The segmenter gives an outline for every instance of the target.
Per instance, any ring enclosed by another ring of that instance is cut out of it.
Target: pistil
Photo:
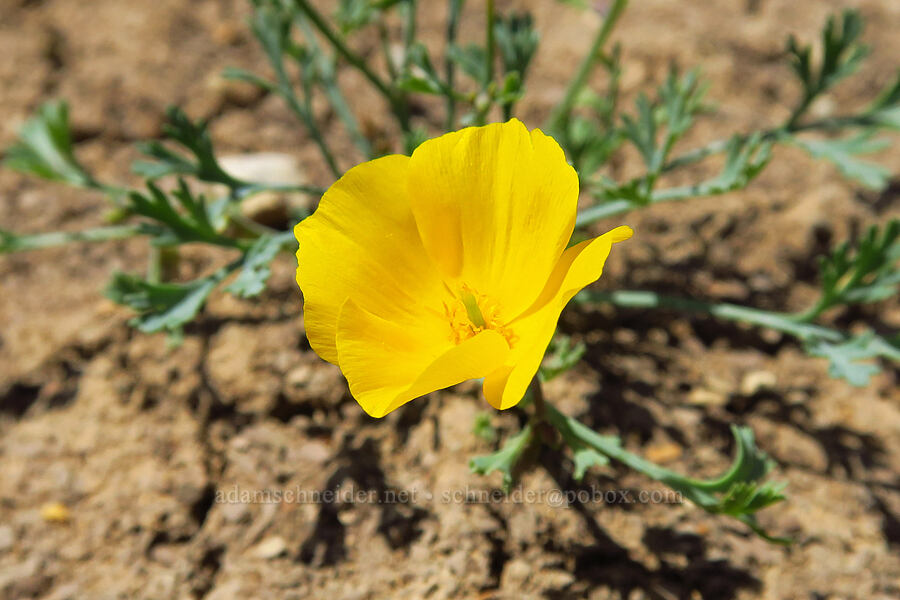
[[[480,308],[474,294],[467,290],[463,290],[461,293],[460,298],[466,310],[470,322],[477,327],[484,328],[486,323]]]

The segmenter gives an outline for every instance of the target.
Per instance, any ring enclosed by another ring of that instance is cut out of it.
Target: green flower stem
[[[684,166],[698,162],[709,156],[723,152],[728,148],[729,139],[720,139],[682,154],[665,163],[660,171],[663,173],[668,172]],[[763,130],[759,133],[761,141],[771,141],[790,133],[800,131],[800,129],[790,129],[784,126]],[[816,129],[813,123],[802,128],[805,129]]]
[[[652,192],[650,201],[646,203],[637,203],[623,199],[611,200],[595,206],[589,207],[579,212],[576,222],[576,227],[582,227],[603,219],[662,202],[685,199],[708,195],[699,185],[677,187]],[[871,116],[866,114],[838,117],[819,120],[791,127],[785,126],[759,131],[761,141],[774,141],[789,135],[806,131],[832,131],[841,129],[870,126],[873,122]],[[684,153],[665,163],[659,173],[668,172],[700,161],[712,155],[721,153],[727,150],[731,139],[721,139]]]
[[[393,98],[393,92],[387,84],[368,67],[364,59],[349,49],[343,41],[324,19],[318,11],[306,0],[293,0],[297,6],[332,45],[338,53],[342,55],[353,67],[357,69],[388,99]]]
[[[839,288],[824,290],[822,294],[818,300],[806,310],[799,312],[792,316],[796,322],[805,323],[809,323],[815,320],[825,311],[842,302],[848,292],[858,286],[867,273],[862,270],[856,270],[850,278],[845,279]]]
[[[139,225],[120,225],[96,228],[73,232],[52,232],[24,235],[13,234],[0,230],[0,253],[26,251],[63,245],[74,242],[101,242],[125,239],[151,233],[146,227]]]
[[[580,442],[642,474],[650,478],[661,482],[679,491],[699,505],[713,505],[717,503],[716,499],[704,491],[704,482],[689,478],[644,459],[622,448],[620,439],[616,436],[602,435],[573,418],[566,416],[549,403],[544,403],[548,421],[565,436],[572,436]]]
[[[446,30],[447,49],[445,53],[445,76],[447,89],[453,90],[455,81],[455,63],[448,58],[449,50],[456,42],[460,14],[463,0],[450,0],[449,5],[449,12]],[[456,117],[456,99],[454,93],[446,94],[445,106],[446,104],[446,116],[445,129],[448,131],[455,129]]]
[[[528,388],[529,397],[534,406],[534,418],[537,423],[544,422],[546,419],[546,405],[541,382],[538,374],[536,374]]]
[[[755,445],[753,431],[745,427],[731,426],[735,442],[735,457],[730,467],[718,478],[702,480],[689,477],[660,466],[624,449],[618,436],[600,434],[573,418],[566,416],[544,400],[539,380],[536,376],[519,405],[519,409],[535,404],[535,411],[524,429],[519,433],[509,438],[500,450],[488,455],[475,457],[469,462],[472,472],[483,474],[499,471],[503,474],[503,488],[508,491],[527,449],[536,443],[544,443],[556,447],[559,439],[572,451],[575,466],[574,477],[579,482],[588,467],[606,465],[612,459],[654,480],[661,482],[710,513],[729,515],[742,522],[758,535],[773,543],[790,543],[789,539],[773,537],[766,533],[756,520],[755,513],[761,509],[784,500],[784,484],[765,482],[765,478],[775,463]]]
[[[554,109],[550,117],[548,129],[554,130],[562,129],[568,120],[579,94],[584,87],[594,67],[603,54],[603,48],[619,18],[627,5],[627,0],[615,0],[594,40],[588,53],[583,60],[565,92],[563,99]]]
[[[307,20],[300,18],[298,20],[305,39],[310,46],[319,55],[319,74],[322,85],[332,107],[338,117],[343,123],[353,142],[362,153],[366,159],[372,158],[372,150],[369,141],[362,133],[355,117],[349,107],[336,79],[336,71],[325,56],[318,41]]]
[[[842,289],[836,292],[830,290],[824,291],[818,300],[807,309],[792,315],[794,321],[800,323],[810,323],[816,320],[825,311],[839,303],[845,291],[851,289],[857,282],[854,277],[854,281],[848,280],[842,288]]]
[[[332,153],[313,116],[308,108],[301,107],[295,95],[291,94],[291,96],[286,98],[290,107],[295,113],[304,123],[314,142],[319,149],[327,165],[335,178],[340,178],[341,172]]]
[[[629,200],[621,199],[608,201],[601,204],[584,209],[578,213],[576,220],[576,227],[583,227],[605,218],[628,212],[639,207],[644,207],[659,203],[705,196],[721,192],[711,192],[704,189],[702,184],[692,185],[652,191],[649,202],[639,204]]]
[[[706,509],[715,511],[721,501],[712,493],[727,491],[734,481],[742,479],[750,474],[741,472],[744,457],[739,453],[730,469],[718,478],[710,480],[701,480],[685,476],[656,464],[626,450],[621,445],[621,440],[616,436],[602,435],[571,417],[566,416],[550,404],[546,402],[545,407],[548,420],[565,437],[573,438],[602,454],[623,464],[628,467],[681,493],[694,503]],[[738,446],[740,452],[743,446]],[[736,439],[739,433],[735,432]]]
[[[624,290],[612,292],[583,292],[576,296],[576,300],[586,302],[607,302],[624,308],[644,308],[667,309],[707,314],[723,320],[746,323],[751,325],[768,328],[791,335],[803,341],[815,339],[838,342],[844,339],[844,335],[835,330],[799,321],[795,315],[777,313],[728,303],[713,303],[684,298],[667,296],[648,291],[631,291]]]
[[[289,86],[282,86],[283,91],[283,95],[287,101],[290,108],[303,122],[307,130],[320,151],[327,165],[335,178],[340,177],[341,172],[337,165],[336,161],[315,120],[308,107],[302,106],[292,90],[288,94]]]
[[[339,178],[341,174],[335,159],[316,122],[309,105],[309,97],[304,105],[297,96],[290,78],[285,67],[283,56],[279,56],[269,53],[270,63],[276,75],[277,85],[269,85],[265,86],[279,94],[285,101],[290,109],[302,122],[320,151],[327,165],[335,178]],[[228,184],[234,190],[236,185]]]
[[[661,202],[684,199],[706,195],[699,185],[672,188],[653,192],[649,202],[641,204],[622,199],[612,200],[599,205],[587,208],[580,212],[575,226],[584,226],[602,219]],[[838,116],[802,123],[788,122],[781,126],[759,131],[760,141],[775,141],[797,133],[812,131],[820,131],[831,132],[851,128],[864,128],[879,124],[868,111],[857,115]],[[669,172],[679,168],[699,162],[707,157],[724,152],[729,148],[730,139],[721,139],[683,153],[666,162],[660,169],[660,174]],[[810,311],[810,319],[821,314]]]
[[[409,117],[404,95],[391,87],[369,68],[364,59],[351,50],[325,20],[319,12],[312,6],[308,0],[294,0],[295,4],[346,61],[363,74],[388,101],[404,132],[410,131]]]
[[[577,212],[575,227],[583,227],[609,217],[628,212],[635,207],[635,203],[628,200],[620,199],[605,202],[601,204],[583,209]],[[651,200],[650,204],[655,203]]]
[[[810,323],[816,319],[826,310],[831,306],[830,301],[826,301],[824,295],[820,300],[806,310],[793,315],[793,321],[800,323]]]
[[[667,162],[662,168],[662,172],[668,172],[681,167],[698,162],[709,156],[723,152],[727,147],[729,139],[721,139],[682,154]],[[776,130],[767,130],[762,133],[763,139],[770,139],[776,131],[783,131],[779,128]]]
[[[869,114],[863,113],[858,115],[837,116],[808,122],[803,124],[787,123],[779,127],[763,130],[760,133],[762,141],[773,141],[789,134],[811,131],[824,131],[831,132],[849,128],[860,128],[878,125],[878,121]],[[662,172],[668,172],[681,167],[698,162],[706,157],[723,152],[728,148],[729,139],[721,139],[682,154],[667,162],[662,168]]]
[[[812,90],[805,88],[803,96],[801,100],[793,110],[786,123],[785,128],[788,129],[792,129],[796,127],[799,120],[804,115],[814,101],[825,89]]]
[[[292,193],[290,192],[297,192],[317,197],[321,196],[325,193],[326,189],[317,186],[304,184],[278,184],[256,183],[246,183],[232,189],[233,197],[237,200],[242,200],[254,194],[267,191]]]
[[[637,208],[641,208],[660,203],[720,194],[720,191],[706,187],[703,182],[696,185],[675,187],[651,192],[649,202],[639,203],[630,200],[622,199],[609,200],[598,205],[586,208],[578,212],[576,219],[576,227],[583,227],[605,218],[625,213]]]
[[[233,210],[228,217],[231,222],[245,231],[257,237],[265,235],[278,235],[281,231],[255,221],[241,214],[239,210]]]
[[[485,84],[486,86],[494,81],[495,71],[495,60],[496,48],[494,27],[495,21],[495,11],[494,0],[486,0],[486,51],[485,56],[486,66],[486,79]]]

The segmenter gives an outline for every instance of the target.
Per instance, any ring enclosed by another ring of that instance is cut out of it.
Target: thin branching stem
[[[545,407],[545,402],[542,385],[539,377],[536,373],[529,386],[529,390],[534,408],[534,418],[535,422],[539,423],[546,420]]]
[[[713,195],[720,192],[704,191],[702,183],[690,186],[682,186],[659,190],[655,190],[650,193],[649,200],[641,204],[625,199],[610,200],[598,205],[589,207],[578,212],[576,219],[576,227],[583,227],[605,218],[625,213],[637,208],[643,208],[654,204],[691,198]]]
[[[335,158],[330,149],[309,108],[309,101],[306,106],[301,105],[299,100],[293,92],[292,88],[288,84],[280,86],[283,92],[282,95],[285,99],[290,109],[300,118],[319,150],[333,176],[336,178],[340,177],[341,173]]]
[[[603,48],[627,4],[628,0],[615,0],[595,38],[589,51],[579,66],[564,95],[563,99],[555,108],[551,114],[549,123],[554,129],[565,124],[568,120],[577,100],[578,96],[586,84],[594,67],[603,55]]]
[[[388,101],[404,133],[410,131],[409,116],[404,95],[393,88],[367,66],[366,60],[351,50],[308,0],[293,0],[297,6],[317,29],[346,61],[360,72]]]
[[[336,71],[325,56],[317,39],[309,25],[308,20],[301,18],[298,20],[305,39],[317,54],[319,59],[318,69],[322,85],[332,107],[357,147],[367,159],[371,157],[372,152],[370,143],[362,133],[358,123],[345,98],[337,82]]]
[[[494,26],[495,24],[495,13],[494,0],[487,0],[486,5],[486,52],[485,56],[486,64],[486,80],[485,84],[488,85],[494,81],[495,55],[496,50]]]
[[[775,140],[786,135],[808,131],[834,131],[847,128],[872,126],[878,123],[868,114],[832,117],[798,124],[789,122],[781,126],[760,131],[760,139],[764,141]],[[709,156],[723,152],[728,148],[729,139],[720,139],[684,153],[672,159],[665,164],[662,171],[667,172],[699,161]]]
[[[305,184],[277,184],[255,183],[248,183],[232,189],[233,197],[236,200],[242,200],[252,195],[262,192],[272,191],[277,192],[296,192],[305,194],[316,197],[320,197],[325,193],[325,189],[317,186]]]
[[[677,200],[705,195],[698,185],[676,187],[652,192],[648,202],[639,204],[626,199],[613,199],[598,205],[586,208],[578,213],[576,227],[582,227],[603,219],[662,202]],[[840,116],[793,124],[787,123],[781,126],[758,131],[760,142],[776,141],[790,135],[808,131],[833,131],[842,129],[872,126],[876,120],[870,115],[864,113],[859,115]],[[700,161],[710,156],[724,152],[728,149],[732,139],[720,139],[686,152],[666,162],[660,169],[660,173],[665,173]],[[744,139],[750,137],[745,134]]]
[[[707,314],[723,320],[738,322],[771,329],[791,335],[803,341],[814,339],[823,339],[829,341],[840,341],[844,339],[844,335],[838,331],[824,327],[799,321],[795,315],[774,312],[727,303],[715,303],[664,295],[648,291],[639,291],[622,290],[611,292],[583,292],[576,297],[578,300],[601,303],[606,302],[625,308],[645,308],[668,309],[680,311]]]
[[[393,98],[393,93],[390,87],[377,75],[369,68],[364,59],[351,50],[325,20],[319,12],[306,0],[294,0],[297,6],[309,19],[313,24],[343,58],[350,64],[359,71],[388,99]]]
[[[449,5],[449,11],[446,31],[445,68],[445,77],[448,90],[454,90],[455,80],[455,62],[449,58],[450,48],[455,45],[457,36],[459,19],[463,0],[450,0]],[[446,94],[445,104],[446,106],[446,116],[445,129],[450,132],[455,128],[456,118],[456,101],[455,94],[451,93]]]
[[[646,476],[662,483],[682,493],[692,501],[701,506],[706,506],[716,501],[709,493],[721,485],[721,479],[707,481],[688,477],[654,463],[624,449],[618,437],[600,434],[575,419],[566,416],[550,404],[546,404],[546,411],[548,419],[556,428],[573,436],[580,442]]]
[[[270,64],[275,72],[277,83],[274,88],[287,104],[289,109],[300,119],[320,151],[328,167],[335,178],[340,176],[341,172],[331,151],[319,128],[311,111],[310,98],[306,97],[306,102],[302,103],[295,92],[294,87],[283,60],[283,56],[270,55]]]
[[[406,15],[404,31],[404,50],[405,60],[408,60],[409,53],[411,48],[415,42],[417,27],[417,0],[406,0]]]
[[[8,241],[0,235],[0,252],[10,252],[27,251],[63,245],[75,242],[102,242],[126,239],[151,233],[148,229],[139,225],[118,225],[71,232],[49,232],[34,234],[25,234],[11,235]]]

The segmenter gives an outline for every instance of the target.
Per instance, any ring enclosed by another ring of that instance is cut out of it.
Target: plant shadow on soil
[[[730,450],[729,422],[739,421],[751,415],[761,416],[770,421],[788,425],[818,443],[828,460],[823,474],[837,475],[839,471],[851,479],[863,476],[862,470],[882,465],[885,454],[884,443],[875,436],[841,425],[819,426],[813,423],[812,411],[806,403],[792,402],[779,390],[763,389],[748,395],[738,391],[729,394],[721,410],[704,410],[703,423]],[[657,429],[662,429],[673,441],[686,448],[689,444],[680,428],[661,424],[645,406],[628,399],[639,396],[645,402],[660,402],[661,386],[645,379],[640,380],[608,364],[607,356],[638,356],[638,351],[632,346],[617,343],[606,339],[602,345],[590,345],[584,360],[602,383],[602,389],[589,403],[588,424],[595,427],[614,426],[619,434],[637,434],[642,442],[650,440]],[[707,335],[698,335],[708,347],[714,340],[727,340],[733,347],[740,347],[742,341],[749,340],[748,346],[774,355],[770,344],[751,331],[744,330],[733,324],[720,322],[711,318],[689,318],[694,332],[701,328]],[[643,340],[649,330],[656,328],[670,330],[674,322],[685,318],[675,314],[656,313],[652,315],[624,314],[615,325],[603,319],[593,321],[592,329],[607,329],[616,326],[631,329]],[[654,362],[659,373],[665,374],[673,368],[664,356],[649,356],[641,351],[640,357]],[[808,388],[801,390],[809,397],[814,397],[816,389]],[[785,339],[778,342],[778,347],[792,343]],[[689,384],[682,384],[682,391],[689,389]]]
[[[709,558],[706,541],[699,535],[681,532],[669,527],[647,527],[641,542],[656,559],[658,566],[652,568],[631,556],[629,551],[614,540],[597,523],[589,508],[577,500],[577,494],[571,494],[575,500],[569,506],[580,515],[588,532],[594,540],[594,545],[576,548],[574,575],[589,586],[603,586],[615,591],[622,598],[630,598],[635,590],[641,591],[649,598],[656,599],[701,597],[705,600],[732,600],[743,590],[756,591],[760,589],[760,581],[749,571],[736,567],[727,560]],[[583,489],[564,466],[566,462],[563,456],[553,449],[544,449],[540,462],[562,490],[576,492]],[[570,600],[576,598],[564,592],[550,597],[561,600]],[[621,507],[612,503],[609,507]]]
[[[368,438],[355,448],[347,437],[335,457],[341,464],[329,477],[321,492],[330,491],[335,494],[348,479],[352,480],[361,491],[374,493],[377,498],[397,498],[402,497],[398,490],[389,485],[381,464],[381,455],[372,438]],[[301,561],[317,566],[334,565],[346,557],[345,528],[339,518],[339,504],[325,502],[320,504],[315,526],[311,534],[301,545],[299,556]],[[402,502],[378,502],[380,514],[377,530],[393,549],[406,547],[420,535],[419,522],[429,514],[425,509]]]

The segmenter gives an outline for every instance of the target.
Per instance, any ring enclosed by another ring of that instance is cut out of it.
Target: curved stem
[[[541,381],[537,373],[532,380],[528,389],[531,395],[532,402],[534,406],[534,420],[538,423],[546,421],[546,405],[543,393]]]
[[[321,84],[336,114],[343,123],[353,142],[368,160],[372,157],[371,145],[366,137],[362,134],[359,125],[344,96],[337,81],[334,63],[330,63],[324,54],[307,20],[300,18],[298,21],[307,42],[313,49],[318,57],[318,71],[321,78]]]
[[[293,0],[298,8],[346,61],[360,72],[388,101],[404,132],[409,131],[409,118],[403,95],[400,94],[371,70],[364,59],[350,49],[316,9],[312,6],[308,0]]]
[[[616,436],[602,435],[577,420],[562,413],[549,403],[546,407],[549,422],[560,431],[564,437],[569,436],[603,454],[650,478],[660,482],[677,491],[702,508],[715,512],[721,501],[713,493],[725,491],[733,482],[746,476],[750,479],[757,478],[761,474],[753,471],[747,473],[743,472],[745,456],[743,446],[738,445],[738,453],[732,466],[720,477],[710,480],[701,480],[689,477],[656,464],[626,450],[622,447],[620,438]],[[741,434],[741,430],[732,425],[732,430],[737,440]]]
[[[393,99],[393,93],[387,84],[371,70],[363,59],[347,47],[343,41],[318,12],[307,0],[293,0],[298,7],[344,59],[363,74],[387,99]]]
[[[280,88],[282,97],[286,100],[288,106],[303,123],[320,152],[333,176],[338,179],[341,175],[341,172],[336,162],[335,158],[323,136],[313,116],[308,109],[300,104],[289,84],[285,83]]]
[[[602,55],[602,50],[616,23],[627,5],[627,0],[615,0],[594,40],[588,53],[583,60],[565,92],[563,99],[552,112],[549,122],[549,126],[554,129],[566,123],[579,94],[584,87],[595,65]]]
[[[270,64],[275,72],[277,84],[271,87],[276,93],[282,97],[290,109],[304,125],[319,150],[329,169],[335,178],[339,178],[341,174],[335,159],[316,122],[311,112],[309,96],[306,97],[306,105],[303,104],[297,96],[283,60],[284,49],[279,46],[268,51]],[[215,173],[217,179],[221,181],[233,189],[237,188],[236,182],[231,180],[230,176],[224,173]],[[262,40],[262,34],[258,33],[258,37]]]

